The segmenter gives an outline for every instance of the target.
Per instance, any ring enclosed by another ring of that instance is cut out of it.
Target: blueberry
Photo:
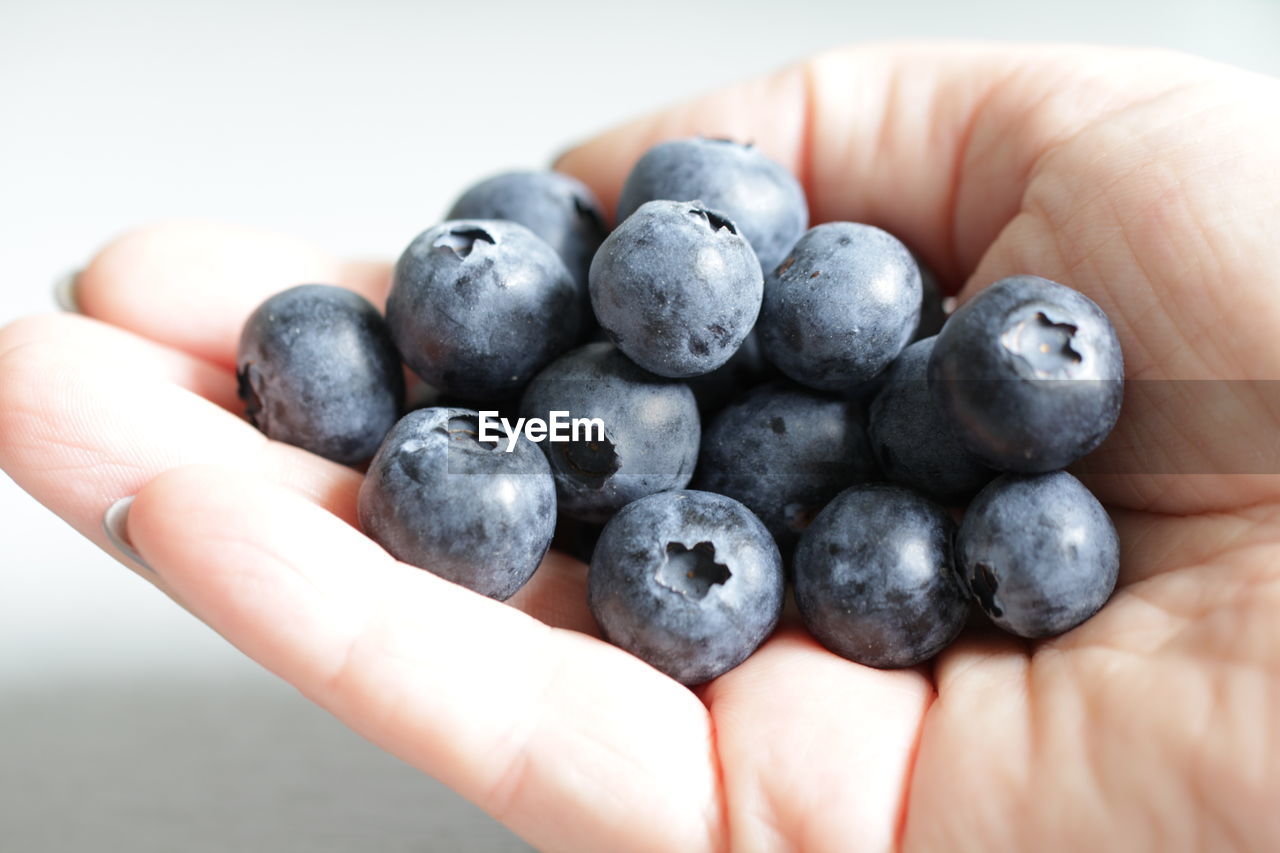
[[[545,459],[535,444],[521,438],[510,453],[502,445],[480,441],[477,412],[468,409],[439,407],[416,410],[396,423],[371,463],[357,499],[361,529],[398,559],[490,597],[504,601],[522,587],[537,569],[551,542],[556,518],[555,486]]]
[[[832,500],[800,538],[793,565],[796,601],[806,627],[825,647],[855,662],[882,668],[910,667],[927,660],[948,646],[965,624],[969,610],[965,591],[954,570],[952,544],[954,524],[946,510],[918,494],[896,486],[878,484],[851,487]]]
[[[780,382],[759,387],[724,409],[705,430],[693,487],[733,497],[757,515],[773,535],[784,555],[788,553],[800,533],[835,495],[851,485],[877,478],[876,467],[854,403],[818,395]]]
[[[789,377],[817,390],[847,390],[878,375],[909,342],[919,322],[922,295],[920,273],[909,251],[895,238],[876,227],[835,221],[812,228],[798,242],[788,257],[767,276],[763,303],[757,327],[765,355]]]
[[[500,220],[460,220],[447,222],[422,233],[408,246],[396,265],[387,306],[387,320],[396,344],[407,363],[419,376],[445,394],[468,400],[493,400],[516,395],[540,368],[572,345],[578,337],[583,308],[571,275],[553,249],[522,225]]]
[[[730,498],[705,492],[686,490],[652,495],[625,506],[605,527],[596,546],[588,574],[588,602],[605,638],[683,684],[694,685],[709,681],[741,663],[771,634],[779,619],[783,602],[784,580],[778,549],[764,526],[749,510]]]
[[[706,206],[719,211],[735,222],[758,256],[762,269],[773,269],[805,230],[808,223],[808,206],[802,186],[787,169],[752,146],[721,139],[696,138],[671,141],[656,145],[643,155],[626,179],[618,205],[618,222],[623,221],[647,202],[661,199],[679,201],[701,200]]]
[[[451,220],[474,219],[497,219],[514,221],[528,228],[558,253],[575,279],[586,301],[587,275],[591,260],[607,233],[599,201],[587,186],[573,177],[553,171],[514,171],[493,176],[472,186],[458,198],[447,217]]]
[[[1064,471],[1035,475],[1006,474],[998,478],[977,495],[967,511],[956,539],[957,559],[964,578],[975,600],[993,621],[1003,629],[1021,637],[1040,638],[1061,634],[1089,618],[1105,604],[1116,584],[1119,565],[1119,542],[1113,523],[1102,505],[1077,479]]]
[[[930,394],[927,379],[927,367],[936,339],[931,337],[914,343],[904,350],[885,373],[883,383],[870,408],[869,437],[881,470],[889,481],[914,489],[948,505],[964,504],[998,473],[968,451],[954,434],[948,420],[939,411]]]
[[[990,465],[1001,470],[1034,473],[1062,468],[1096,448],[1110,432],[1119,415],[1123,390],[1123,359],[1116,334],[1105,314],[1092,300],[1075,290],[1043,278],[1023,275],[999,280],[956,311],[939,334],[927,369],[932,396],[965,446]]]
[[[756,258],[732,221],[698,202],[653,201],[645,204],[611,233],[595,256],[590,269],[590,292],[595,314],[604,330],[625,354],[642,367],[661,376],[681,378],[708,373],[725,363],[738,349],[756,321],[761,304],[762,278]]]
[[[555,477],[561,512],[580,520],[602,523],[627,503],[656,492],[683,488],[688,484],[696,464],[700,435],[700,419],[692,392],[684,384],[659,378],[632,363],[611,344],[599,343],[582,346],[552,363],[531,382],[521,404],[521,415],[546,419],[551,411],[566,411],[574,418],[600,418],[604,425],[605,441],[546,442],[542,444]]]
[[[374,306],[355,292],[334,286],[313,284],[294,287],[270,297],[248,317],[240,338],[237,357],[238,390],[250,421],[270,438],[292,444],[342,464],[356,464],[368,460],[397,420],[404,402],[404,373],[385,321]]]

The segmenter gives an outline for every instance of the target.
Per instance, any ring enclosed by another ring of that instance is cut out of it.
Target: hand
[[[872,671],[827,653],[797,627],[785,627],[742,666],[693,693],[598,639],[584,603],[584,566],[554,553],[511,608],[394,561],[354,526],[357,473],[264,438],[239,417],[232,370],[238,327],[266,295],[298,281],[336,281],[380,300],[388,283],[386,266],[342,264],[296,242],[220,226],[181,224],[136,231],[105,250],[82,273],[77,295],[84,314],[23,319],[0,332],[0,463],[23,487],[105,548],[101,516],[115,500],[134,494],[127,534],[150,569],[130,565],[230,641],[375,743],[452,786],[538,846],[555,850],[862,849],[1081,849],[1276,848],[1280,841],[1280,476],[1176,472],[1237,471],[1274,444],[1277,410],[1244,392],[1207,411],[1174,394],[1162,407],[1130,405],[1099,459],[1134,474],[1089,479],[1114,514],[1123,542],[1122,586],[1099,616],[1059,639],[1035,644],[973,629],[927,670]],[[558,166],[589,181],[611,206],[628,166],[656,139],[697,133],[751,139],[803,177],[815,222],[838,219],[875,223],[902,237],[966,297],[1004,275],[1036,272],[1092,296],[1116,322],[1131,380],[1280,378],[1280,82],[1178,55],[1147,51],[935,46],[848,49],[614,131],[566,155]]]

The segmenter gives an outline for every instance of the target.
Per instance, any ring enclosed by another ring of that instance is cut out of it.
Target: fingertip
[[[345,602],[344,606],[369,605],[400,568],[385,551],[302,493],[255,472],[227,465],[195,464],[172,469],[154,477],[138,493],[129,510],[126,526],[127,538],[150,567],[203,620],[238,644],[237,635],[257,644],[261,620],[275,614],[302,613],[309,607],[327,608],[329,600]]]
[[[344,270],[335,258],[304,241],[266,231],[216,222],[176,221],[136,228],[111,242],[94,257],[77,278],[77,304],[83,313],[220,364],[233,364],[236,344],[245,317],[268,295],[297,284],[338,282]]]

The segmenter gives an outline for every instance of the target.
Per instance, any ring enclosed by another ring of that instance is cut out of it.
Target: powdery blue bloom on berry
[[[1062,471],[1036,475],[1005,474],[992,482],[970,503],[956,539],[957,558],[965,581],[974,598],[996,625],[1020,637],[1037,638],[1059,635],[1089,618],[1103,606],[1115,588],[1119,566],[1119,540],[1112,520],[1091,492],[1072,475]]]
[[[609,343],[594,343],[575,349],[549,365],[530,384],[521,403],[521,416],[547,418],[552,411],[565,411],[575,418],[599,418],[604,424],[605,440],[541,443],[554,473],[562,513],[584,521],[602,523],[624,505],[655,492],[684,488],[694,473],[701,433],[699,415],[693,394],[685,384],[661,378],[635,365]]]
[[[699,201],[735,222],[752,247],[763,270],[773,269],[808,226],[808,205],[801,183],[784,167],[752,146],[723,139],[694,138],[663,142],[648,150],[633,168],[625,182],[618,205],[618,219],[620,223],[646,203],[654,200]]]
[[[876,467],[855,402],[823,396],[781,381],[757,388],[725,408],[709,425],[704,434],[694,486],[731,497],[753,510],[770,531],[786,556],[801,532],[836,494],[852,485],[878,478]]]
[[[369,459],[401,413],[405,394],[402,366],[386,324],[376,308],[360,295],[340,287],[315,284],[294,287],[268,298],[248,319],[241,334],[237,356],[238,389],[250,421],[270,438],[291,444],[344,464],[357,464]]]
[[[964,626],[970,606],[953,566],[952,538],[955,526],[945,509],[910,490],[888,485],[865,485],[852,487],[833,499],[802,535],[793,562],[796,601],[807,629],[824,645],[841,656],[873,667],[892,668],[912,666],[932,658],[949,644]]]
[[[935,402],[965,446],[986,463],[1001,470],[1034,473],[1061,469],[1096,448],[1112,430],[1119,416],[1123,392],[1123,358],[1116,333],[1106,315],[1092,300],[1071,288],[1040,277],[1024,275],[1005,278],[993,284],[954,312],[939,334],[928,364],[928,379]]]
[[[909,343],[919,323],[922,298],[920,271],[907,248],[890,234],[872,226],[843,222],[821,224],[805,233],[784,261],[768,273],[757,329],[766,357],[791,379],[818,390],[848,391],[878,375]]]
[[[438,225],[415,238],[396,263],[386,316],[394,339],[406,363],[427,383],[450,397],[478,401],[501,400],[518,394],[538,370],[574,344],[579,334],[583,308],[573,277],[554,250],[523,225],[502,220],[457,220]]]
[[[916,490],[948,505],[964,504],[998,473],[965,448],[935,404],[927,384],[927,366],[936,338],[926,338],[907,347],[887,370],[880,388],[870,408],[869,436],[882,472],[892,482]]]
[[[361,528],[395,557],[487,596],[504,601],[527,583],[546,553],[552,539],[556,516],[555,485],[545,458],[536,446],[521,437],[512,452],[505,452],[497,442],[480,442],[478,413],[470,409],[437,407],[413,411],[396,424],[372,461],[358,496],[358,514]]]
[[[774,631],[783,605],[784,579],[779,552],[766,528],[749,510],[730,498],[705,492],[684,490],[651,495],[628,505],[605,526],[593,553],[588,578],[588,602],[605,638],[682,683],[693,686],[711,680],[742,662]]]
[[[600,325],[623,352],[642,367],[663,377],[682,378],[709,373],[727,362],[739,348],[757,320],[762,296],[762,276],[753,252],[734,224],[723,214],[698,202],[653,201],[645,204],[608,236],[595,256],[590,269],[591,302]]]
[[[516,222],[528,228],[559,254],[577,283],[585,303],[587,299],[587,275],[592,258],[607,233],[600,204],[593,192],[582,182],[568,175],[552,171],[514,171],[496,175],[474,184],[457,199],[446,218],[451,220],[498,219]]]

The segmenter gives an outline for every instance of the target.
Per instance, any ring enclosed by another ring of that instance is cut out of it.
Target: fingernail
[[[72,270],[55,281],[53,288],[54,300],[58,307],[67,312],[74,313],[80,313],[76,292],[78,280],[80,274],[80,270]]]
[[[134,496],[130,496],[121,499],[111,505],[103,515],[103,529],[109,541],[127,558],[153,574],[154,570],[144,561],[132,545],[127,532],[127,519],[129,511],[134,501]]]

